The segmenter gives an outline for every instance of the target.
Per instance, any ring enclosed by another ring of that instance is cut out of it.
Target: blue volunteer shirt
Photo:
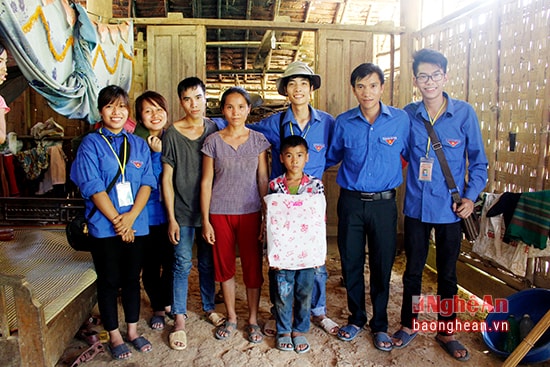
[[[85,200],[85,215],[88,216],[94,205],[90,198],[95,194],[106,190],[109,184],[117,173],[119,166],[118,161],[108,144],[99,133],[93,132],[84,137],[80,145],[75,159],[71,167],[70,178],[79,188],[82,196]],[[130,182],[134,201],[140,187],[144,185],[157,188],[157,181],[153,173],[150,150],[147,144],[142,138],[128,133],[124,130],[116,135],[103,127],[102,132],[113,147],[114,151],[118,153],[126,135],[130,146],[130,155],[124,171],[125,180]],[[91,235],[98,238],[112,237],[116,236],[111,220],[97,210],[89,221],[88,226]],[[135,220],[133,227],[136,236],[148,235],[149,231],[148,212],[144,208]],[[108,194],[118,213],[128,212],[132,206],[119,207],[116,184]],[[122,174],[118,179],[118,184],[122,179]]]
[[[162,152],[155,152],[150,150],[153,173],[157,181],[157,187],[152,188],[150,196],[146,206],[148,213],[150,226],[154,226],[163,224],[167,222],[167,216],[161,194],[161,185],[162,163],[161,159],[162,157]],[[144,139],[146,143],[149,136],[149,132],[141,123],[137,124],[133,134],[138,136]],[[161,138],[164,133],[163,131]]]
[[[469,199],[475,202],[478,196],[485,187],[487,180],[487,161],[478,120],[474,110],[469,104],[463,101],[452,99],[444,92],[448,102],[446,111],[438,118],[433,126],[441,142],[445,156],[461,196]],[[424,105],[421,101],[407,105],[404,109],[409,115],[411,122],[410,149],[409,164],[407,176],[407,186],[404,205],[404,215],[429,223],[453,223],[461,220],[452,210],[452,199],[438,160],[431,146],[428,151],[428,157],[433,159],[432,181],[419,181],[420,158],[427,155],[428,134],[422,118],[430,121]],[[466,158],[468,158],[468,184],[465,190]]]
[[[262,133],[272,146],[272,166],[270,179],[274,179],[283,173],[282,165],[279,158],[280,154],[280,119],[282,113],[283,115],[283,129],[285,137],[293,134],[302,136],[307,141],[309,148],[309,159],[304,168],[305,173],[321,178],[326,168],[331,167],[327,165],[326,156],[332,137],[334,126],[334,118],[329,114],[309,106],[311,119],[302,131],[294,117],[291,107],[284,111],[270,116],[256,123],[247,125],[247,127]]]
[[[333,139],[327,155],[328,164],[335,164],[342,162],[337,175],[336,181],[340,187],[351,191],[370,192],[379,192],[394,189],[403,182],[402,173],[401,154],[405,155],[408,149],[409,119],[404,111],[393,107],[387,106],[380,102],[381,109],[380,114],[371,126],[362,114],[359,106],[340,114],[336,119]]]
[[[160,186],[162,170],[161,152],[151,152],[151,159],[154,176],[156,177],[158,183],[151,191],[149,199],[147,203],[146,208],[148,212],[149,220],[149,225],[154,226],[163,224],[167,222],[167,218],[165,209],[164,204],[162,200]]]

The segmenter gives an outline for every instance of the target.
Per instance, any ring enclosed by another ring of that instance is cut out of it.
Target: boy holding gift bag
[[[308,159],[308,144],[301,136],[292,135],[282,139],[280,159],[286,169],[284,174],[270,181],[268,194],[264,199],[266,203],[266,227],[268,247],[268,263],[275,271],[277,294],[275,302],[276,312],[277,336],[276,346],[279,350],[305,353],[311,348],[304,334],[309,332],[311,300],[314,278],[314,268],[324,265],[326,253],[325,201],[323,184],[321,180],[303,172],[304,167]]]

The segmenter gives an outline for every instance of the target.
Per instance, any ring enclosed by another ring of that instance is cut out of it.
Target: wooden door
[[[185,115],[180,105],[177,93],[177,84],[186,77],[196,76],[205,81],[206,45],[206,30],[204,26],[149,26],[147,30],[147,88],[162,94],[168,101],[169,122],[178,120]]]
[[[318,51],[317,72],[322,76],[322,84],[320,89],[316,91],[319,109],[326,111],[335,117],[339,114],[357,105],[357,102],[351,90],[350,75],[354,68],[365,62],[372,62],[373,48],[373,34],[368,32],[320,30],[318,34]],[[337,233],[337,225],[338,221],[336,209],[340,189],[336,182],[338,166],[328,169],[325,173],[323,179],[327,201],[327,235],[334,237]]]
[[[320,30],[318,40],[318,66],[317,71],[322,77],[322,86],[318,92],[319,104],[319,108],[335,116],[357,105],[356,100],[351,90],[350,79],[350,75],[354,68],[363,63],[373,61],[373,34],[369,32]]]

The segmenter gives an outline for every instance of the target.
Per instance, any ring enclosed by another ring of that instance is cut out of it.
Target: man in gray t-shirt
[[[199,78],[191,77],[181,81],[177,87],[181,105],[185,112],[185,117],[173,123],[167,130],[163,137],[163,157],[162,190],[168,217],[168,236],[174,247],[175,260],[173,270],[174,274],[173,287],[174,291],[171,311],[175,318],[174,329],[168,337],[171,349],[181,350],[186,348],[187,342],[185,327],[187,308],[188,279],[192,264],[192,248],[195,240],[197,244],[197,252],[200,290],[203,309],[212,323],[217,327],[226,320],[224,316],[215,312],[215,292],[214,271],[211,246],[205,242],[201,235],[200,186],[202,170],[202,145],[207,136],[218,130],[215,123],[204,117],[206,106],[205,84]]]

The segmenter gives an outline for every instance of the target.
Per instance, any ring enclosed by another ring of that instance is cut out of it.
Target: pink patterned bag
[[[267,234],[267,251],[269,266],[280,269],[297,270],[324,265],[327,251],[325,214],[326,208],[326,202],[324,194],[303,194],[299,195],[279,194],[271,194],[264,197],[267,210],[266,226]]]

